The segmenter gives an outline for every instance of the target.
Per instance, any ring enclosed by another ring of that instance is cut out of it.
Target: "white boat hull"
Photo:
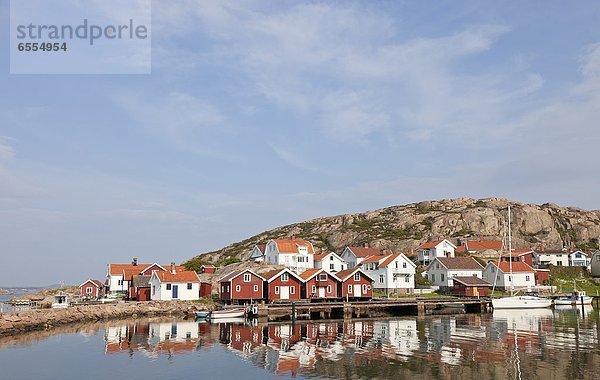
[[[582,304],[582,300],[579,298],[580,299],[570,298],[565,298],[561,299],[559,298],[554,300],[554,305],[566,305],[570,306],[573,305],[573,306]],[[592,297],[587,296],[583,296],[583,304],[586,305],[591,305],[592,303]]]
[[[494,309],[524,309],[547,308],[552,305],[552,300],[533,296],[512,296],[510,297],[498,298],[492,300],[492,304]]]
[[[215,311],[211,312],[209,318],[212,319],[233,318],[237,318],[244,317],[245,313],[245,309],[233,309],[231,310],[223,310]]]

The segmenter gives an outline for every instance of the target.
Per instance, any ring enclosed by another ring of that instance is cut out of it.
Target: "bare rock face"
[[[374,247],[404,251],[410,251],[428,240],[447,238],[455,242],[466,239],[499,239],[507,232],[507,207],[511,204],[511,226],[515,248],[551,249],[578,248],[586,250],[598,248],[598,240],[600,236],[600,211],[589,211],[574,207],[563,207],[550,203],[542,205],[525,204],[502,198],[488,198],[482,199],[460,198],[456,199],[426,201],[361,213],[323,217],[270,230],[216,251],[204,253],[199,256],[203,261],[216,262],[229,257],[244,258],[254,244],[264,243],[273,238],[287,238],[293,235],[313,242],[318,249],[329,249],[340,253],[345,246],[369,244]]]

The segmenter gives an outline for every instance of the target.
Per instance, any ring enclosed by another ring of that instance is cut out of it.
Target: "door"
[[[289,286],[281,286],[280,289],[280,299],[289,299]]]
[[[479,294],[478,289],[479,288],[475,287],[473,289],[473,296],[478,297],[479,297]]]
[[[353,296],[356,297],[360,297],[362,296],[361,289],[361,285],[359,284],[355,284],[354,287],[353,292]]]
[[[326,288],[324,287],[319,287],[318,290],[318,294],[320,298],[325,298],[325,294]]]
[[[172,297],[173,299],[177,299],[178,297],[178,285],[172,285]]]

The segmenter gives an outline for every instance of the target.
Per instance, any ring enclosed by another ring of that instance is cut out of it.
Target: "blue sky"
[[[500,196],[531,203],[551,202],[598,210],[600,121],[600,3],[593,1],[466,2],[372,1],[357,2],[161,1],[152,2],[152,75],[9,75],[9,1],[0,0],[0,250],[4,263],[0,285],[44,285],[58,282],[79,283],[90,277],[103,278],[107,262],[128,262],[134,256],[145,262],[177,262],[277,226],[326,215],[362,211],[427,199]]]

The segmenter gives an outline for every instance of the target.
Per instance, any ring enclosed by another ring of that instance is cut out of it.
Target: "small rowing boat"
[[[210,311],[196,311],[195,314],[196,318],[201,319],[205,319],[210,315]]]
[[[243,308],[235,308],[237,309],[221,310],[217,310],[210,312],[210,314],[208,318],[212,319],[231,318],[236,318],[243,317],[245,314],[245,309]]]

